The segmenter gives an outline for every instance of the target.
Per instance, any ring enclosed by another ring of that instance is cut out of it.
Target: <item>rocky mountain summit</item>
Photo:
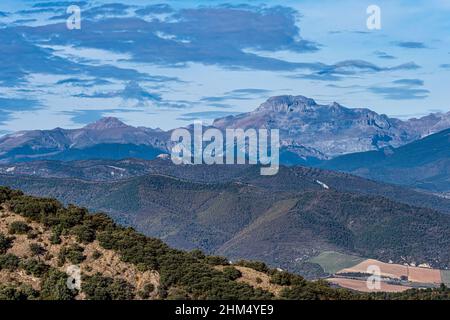
[[[216,119],[212,125],[222,130],[229,128],[255,129],[262,128],[280,130],[281,144],[281,162],[289,164],[308,164],[314,161],[328,159],[345,154],[377,150],[387,147],[399,147],[450,127],[450,113],[435,113],[419,119],[402,120],[386,116],[364,108],[347,108],[335,102],[327,105],[318,104],[312,99],[301,96],[278,96],[269,99],[252,112]],[[170,152],[170,131],[140,127],[134,127],[127,125],[116,118],[108,117],[79,129],[68,130],[63,129],[24,131],[0,137],[0,163],[6,163],[36,160],[74,160],[98,158],[120,159],[134,157],[153,159],[159,154]]]
[[[380,149],[388,146],[397,147],[411,142],[430,134],[444,129],[450,126],[450,113],[444,114],[432,114],[423,118],[404,121],[386,116],[364,108],[347,108],[335,102],[328,105],[317,104],[314,100],[303,96],[278,96],[269,99],[253,112],[228,117],[216,120],[213,125],[222,129],[229,128],[256,128],[279,129],[283,146],[294,153],[304,157],[312,156],[320,159],[330,158],[344,154]]]
[[[114,117],[105,117],[101,119],[100,120],[86,126],[85,125],[85,129],[94,130],[118,129],[120,129],[130,127],[118,119]]]
[[[170,138],[169,133],[159,130],[140,127],[135,127],[127,125],[116,118],[108,117],[79,129],[63,129],[23,131],[8,135],[0,138],[0,163],[20,162],[43,159],[62,160],[73,160],[95,158],[103,158],[120,159],[134,157],[152,159],[166,150],[166,143]]]

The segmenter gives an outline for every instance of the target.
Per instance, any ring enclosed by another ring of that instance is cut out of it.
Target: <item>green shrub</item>
[[[11,234],[27,234],[31,229],[32,228],[28,226],[28,224],[22,221],[15,221],[11,223],[8,228],[8,232]]]
[[[12,254],[3,254],[5,255],[0,255],[0,270],[5,269],[12,271],[14,271],[18,268],[20,260],[18,257]]]
[[[38,237],[38,233],[37,232],[33,230],[29,230],[27,233],[27,239],[28,239],[32,240],[37,238]]]
[[[219,256],[207,256],[205,259],[205,261],[206,263],[214,266],[223,265],[229,265],[229,262],[227,258]]]
[[[89,221],[89,223],[92,228],[97,231],[102,231],[116,227],[114,222],[113,219],[106,214],[102,213],[97,213],[89,216],[88,215]]]
[[[60,226],[56,226],[52,228],[52,233],[50,237],[50,242],[55,245],[59,244],[63,241],[61,241],[62,227]]]
[[[108,277],[104,277],[100,274],[96,274],[92,276],[83,276],[82,281],[82,290],[86,295],[89,300],[130,300],[134,298],[134,288],[129,284],[125,281],[121,279],[113,279]]]
[[[24,270],[27,274],[40,278],[46,274],[50,268],[49,266],[42,262],[38,261],[34,259],[27,259],[29,260],[21,261],[20,264],[20,268]]]
[[[21,191],[16,190],[12,190],[9,188],[0,186],[0,204],[2,204],[7,201],[11,200],[12,198],[16,198],[24,195],[23,194]]]
[[[304,278],[298,275],[295,275],[287,272],[281,271],[277,271],[272,274],[270,281],[271,283],[276,284],[283,286],[290,286],[294,285],[299,286],[303,285],[305,282]]]
[[[36,243],[32,243],[29,245],[30,251],[33,255],[40,257],[39,256],[43,255],[47,252],[45,248],[43,248],[40,244]]]
[[[167,298],[169,300],[190,300],[189,294],[188,293],[185,289],[176,287],[177,288],[171,288],[168,293]]]
[[[47,225],[51,225],[51,222],[58,219],[55,216],[58,210],[62,209],[62,205],[58,201],[53,199],[37,198],[21,195],[23,196],[11,197],[9,203],[12,210],[14,212],[28,218],[45,223]]]
[[[64,273],[52,268],[45,275],[42,281],[41,290],[41,298],[45,300],[72,300],[76,295],[76,291],[70,290],[67,285],[68,276]]]
[[[39,296],[39,292],[35,290],[30,286],[26,285],[20,285],[19,287],[7,285],[0,284],[0,300],[12,300],[19,301],[30,300],[34,300],[38,298]]]
[[[90,243],[94,241],[96,237],[96,233],[92,226],[88,226],[87,224],[82,224],[84,225],[79,225],[72,228],[72,233],[76,236],[78,241],[86,244]]]
[[[145,299],[143,300],[150,298],[151,293],[155,290],[155,286],[151,283],[147,283],[149,284],[145,284],[143,288],[138,292],[138,296],[142,299]]]
[[[189,253],[196,259],[201,260],[206,258],[206,256],[201,250],[197,249],[193,250]]]
[[[14,238],[5,236],[4,234],[0,233],[0,254],[3,254],[7,252],[7,250],[11,248],[12,247]]]
[[[69,205],[65,210],[60,210],[58,216],[58,224],[62,226],[65,229],[69,229],[73,227],[81,224],[84,220],[88,213],[87,209],[78,207],[73,205]]]
[[[223,272],[226,278],[233,281],[241,277],[242,277],[242,273],[237,269],[231,266],[226,266],[225,268],[224,266]]]
[[[118,251],[121,255],[123,261],[137,265],[135,266],[140,266],[140,270],[154,270],[158,268],[158,261],[157,256],[164,253],[167,247],[162,241],[145,237],[145,236],[139,234],[131,228],[118,228],[114,230],[110,229],[98,234],[97,238],[103,248]]]
[[[60,250],[58,258],[59,264],[62,265],[67,261],[68,261],[73,264],[79,264],[85,260],[86,258],[84,255],[84,248],[76,244],[75,244],[68,247],[65,247]]]
[[[266,273],[270,270],[269,269],[265,263],[257,261],[240,260],[235,263],[236,265],[245,267],[250,268],[257,271],[261,272]]]

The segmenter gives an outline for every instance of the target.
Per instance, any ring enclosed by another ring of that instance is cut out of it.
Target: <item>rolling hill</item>
[[[413,190],[395,185],[377,182],[345,173],[307,167],[281,167],[277,175],[269,177],[261,176],[258,166],[238,165],[229,166],[225,165],[174,165],[169,159],[158,159],[149,161],[141,159],[125,159],[123,160],[89,160],[68,162],[64,161],[40,161],[17,163],[10,165],[0,165],[0,182],[18,188],[24,187],[26,181],[40,181],[26,178],[52,178],[71,179],[95,182],[112,182],[135,178],[149,174],[161,174],[195,182],[210,183],[237,182],[250,184],[274,191],[292,191],[319,190],[324,187],[321,183],[330,186],[334,189],[339,191],[381,196],[406,204],[430,208],[450,214],[450,200],[423,192]]]
[[[242,260],[231,265],[225,257],[208,256],[197,250],[186,252],[173,249],[159,240],[146,237],[129,228],[121,227],[105,215],[89,213],[86,209],[71,205],[65,207],[54,199],[35,198],[7,188],[0,188],[0,300],[93,300],[216,299],[224,300],[275,299],[323,300],[362,299],[449,299],[450,290],[443,286],[439,289],[425,290],[410,289],[400,293],[359,293],[349,290],[334,288],[324,281],[307,282],[303,277],[275,269],[271,269],[261,262]]]
[[[226,258],[206,256],[199,251],[189,253],[172,249],[159,240],[145,237],[128,228],[121,227],[113,223],[111,219],[102,214],[91,215],[85,209],[72,206],[64,207],[55,200],[33,198],[16,191],[0,188],[0,300],[85,300],[128,300],[181,299],[270,299],[279,298],[291,293],[291,288],[285,284],[276,283],[276,278],[281,274],[277,271],[265,268],[263,273],[246,267],[230,266]],[[348,297],[357,296],[349,292],[340,292],[323,284],[319,285],[308,283],[299,276],[284,274],[308,291],[315,292],[317,298],[337,297],[341,294]],[[260,284],[248,279],[248,273],[255,273],[264,280]],[[79,269],[79,276],[72,272],[74,265]],[[72,287],[68,287],[69,276],[73,277]]]
[[[262,260],[271,265],[302,273],[316,267],[306,263],[308,259],[324,251],[335,251],[380,259],[384,261],[424,263],[439,267],[449,267],[449,249],[450,215],[422,207],[408,205],[380,196],[390,194],[390,198],[415,199],[421,198],[449,210],[449,200],[431,196],[401,188],[380,184],[352,176],[309,168],[283,168],[278,175],[271,177],[260,176],[257,167],[236,167],[235,176],[224,179],[226,167],[207,166],[210,171],[202,170],[203,166],[189,166],[183,167],[159,164],[164,170],[136,177],[112,181],[94,181],[66,178],[9,175],[0,175],[0,184],[22,189],[34,195],[51,196],[64,202],[82,205],[94,210],[107,212],[118,222],[132,226],[147,235],[163,239],[167,243],[181,249],[199,248],[211,254],[224,254],[234,259],[246,258]],[[197,176],[196,172],[203,172],[204,176]],[[320,269],[314,274],[321,274]]]

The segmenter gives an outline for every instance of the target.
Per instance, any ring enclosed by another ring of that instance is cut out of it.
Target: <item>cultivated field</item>
[[[405,291],[412,288],[407,286],[389,284],[384,282],[380,282],[380,289],[369,289],[365,280],[361,280],[342,278],[331,278],[326,280],[331,283],[336,284],[342,287],[362,292],[400,292]]]
[[[398,279],[404,278],[411,282],[423,283],[438,284],[442,283],[441,271],[436,269],[416,267],[407,266],[396,264],[383,263],[377,260],[372,259],[368,259],[354,266],[349,268],[345,268],[337,272],[337,274],[342,273],[347,273],[351,272],[360,273],[368,273],[367,271],[370,266],[377,266],[380,268],[381,276]]]
[[[441,270],[441,274],[442,282],[446,284],[448,286],[450,286],[450,270]]]
[[[402,265],[396,264],[390,264],[381,262],[377,260],[371,259],[367,259],[355,265],[338,271],[337,274],[342,273],[372,273],[367,270],[372,266],[377,266],[380,268],[381,276],[386,277],[397,279],[408,276],[408,271],[407,267]]]
[[[349,268],[360,263],[364,261],[364,258],[359,257],[340,253],[332,251],[327,251],[321,253],[317,256],[309,260],[310,262],[319,264],[324,270],[326,272],[330,274],[334,274],[340,270],[345,268]]]
[[[326,251],[308,261],[318,264],[328,273],[335,276],[326,280],[340,286],[346,288],[363,292],[374,292],[378,291],[389,292],[399,292],[407,290],[413,286],[426,287],[430,286],[432,287],[444,283],[450,286],[450,270],[440,270],[428,268],[407,266],[399,264],[386,263],[373,259],[366,259],[359,257],[340,253],[332,251]],[[372,290],[367,287],[365,276],[372,274],[371,269],[372,266],[378,266],[382,277],[394,279],[400,283],[394,284],[387,283],[385,278],[381,283],[381,289],[377,290]]]
[[[408,280],[412,282],[425,283],[439,284],[443,282],[441,275],[441,271],[436,269],[423,268],[415,267],[408,267]]]

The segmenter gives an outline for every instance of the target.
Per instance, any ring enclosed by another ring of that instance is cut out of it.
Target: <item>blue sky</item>
[[[295,1],[143,1],[41,1],[23,1],[1,0],[0,6],[0,134],[24,129],[47,129],[57,127],[76,128],[104,116],[115,116],[133,125],[167,129],[187,124],[196,119],[210,121],[214,118],[252,110],[270,96],[287,94],[308,96],[321,103],[338,102],[349,107],[367,107],[378,112],[402,118],[418,117],[432,112],[449,111],[450,53],[450,0],[408,1],[313,0]],[[72,3],[81,7],[81,30],[66,29],[67,8]],[[372,3],[381,8],[381,30],[370,30],[366,28],[367,8]]]

